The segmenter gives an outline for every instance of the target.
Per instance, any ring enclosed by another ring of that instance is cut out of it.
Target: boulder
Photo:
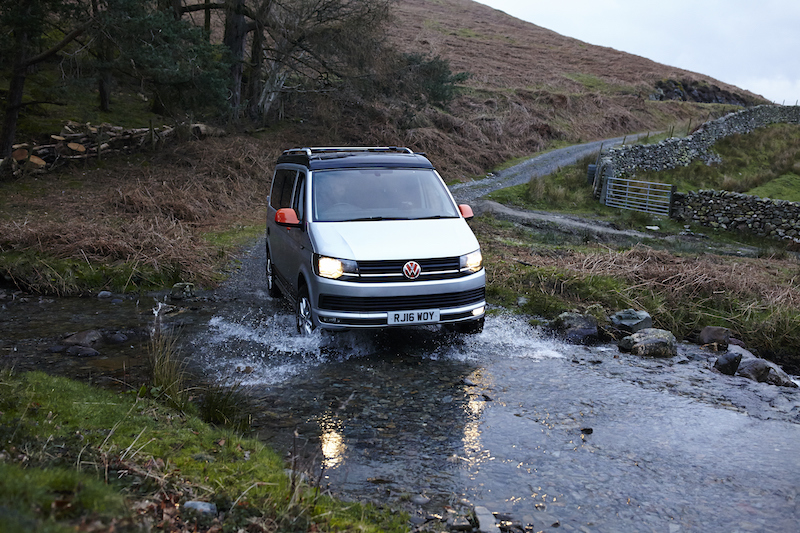
[[[725,351],[730,343],[730,331],[728,328],[717,326],[705,326],[700,334],[699,339],[700,344],[704,346],[709,345],[714,346],[716,350]]]
[[[729,376],[733,376],[736,372],[742,359],[742,355],[738,353],[727,352],[716,359],[713,367],[720,372]]]
[[[743,360],[740,362],[736,375],[750,379],[757,382],[765,382],[770,371],[770,367],[766,363],[768,361],[757,358]]]
[[[100,341],[103,337],[101,333],[95,330],[87,330],[85,331],[79,332],[69,336],[62,341],[66,346],[91,346],[96,342]]]
[[[194,284],[189,282],[180,282],[174,284],[171,289],[170,294],[170,298],[176,300],[181,300],[194,297],[195,288]]]
[[[655,328],[646,328],[621,339],[618,344],[620,350],[644,357],[667,358],[677,356],[677,343],[676,339],[672,333],[668,331]]]
[[[645,311],[637,311],[633,309],[627,309],[618,312],[610,317],[612,325],[623,331],[634,333],[643,329],[652,328],[652,317]]]
[[[742,360],[736,373],[736,375],[756,381],[789,388],[798,388],[798,384],[793,381],[788,374],[781,369],[777,364],[771,362],[757,357],[747,350],[739,346],[733,344],[729,346],[729,353],[741,354]]]
[[[563,312],[551,322],[550,327],[556,331],[569,342],[580,344],[588,344],[598,341],[598,323],[594,316],[571,312]]]

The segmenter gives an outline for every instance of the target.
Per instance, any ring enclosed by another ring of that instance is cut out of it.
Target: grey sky
[[[537,25],[591,44],[599,45],[642,56],[661,63],[704,74],[763,96],[776,103],[795,104],[800,98],[800,0],[674,0],[656,3],[649,0],[479,0],[480,2]]]

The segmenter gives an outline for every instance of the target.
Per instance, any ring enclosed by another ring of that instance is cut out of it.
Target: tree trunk
[[[104,112],[111,112],[111,89],[113,80],[111,68],[100,68],[98,81],[99,103],[100,110]]]
[[[266,117],[272,106],[279,96],[281,91],[288,76],[288,70],[285,69],[282,63],[273,61],[268,69],[269,73],[263,84],[262,90],[257,103],[258,112],[262,118]]]
[[[233,65],[231,69],[232,90],[231,105],[235,118],[238,119],[241,106],[242,86],[245,44],[247,26],[243,9],[245,0],[226,0],[226,11],[225,30],[223,42],[231,52],[233,59]]]
[[[0,158],[8,157],[11,153],[15,138],[19,114],[22,104],[27,67],[28,34],[20,31],[16,36],[16,47],[17,53],[11,75],[6,106],[0,139]]]
[[[263,26],[258,23],[253,33],[247,93],[248,103],[248,113],[253,118],[258,117],[258,102],[263,85],[263,78],[264,74],[263,70],[264,62],[264,39]]]
[[[211,9],[210,5],[212,0],[205,0],[204,3],[205,7],[204,14],[204,28],[210,43],[211,39]]]

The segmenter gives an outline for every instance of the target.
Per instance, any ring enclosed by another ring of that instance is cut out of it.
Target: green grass
[[[748,194],[754,195],[763,198],[780,199],[795,202],[800,202],[800,173],[789,173],[781,176],[768,182],[761,186],[756,187],[747,191]]]
[[[148,290],[155,290],[171,286],[182,279],[180,266],[161,265],[159,272],[146,264],[134,261],[119,262],[109,265],[69,258],[63,259],[29,249],[21,252],[9,251],[0,252],[0,274],[10,277],[18,287],[36,287],[38,292],[56,295],[79,294],[106,289],[118,292],[132,292]]]
[[[122,394],[96,389],[82,383],[37,372],[18,374],[0,371],[0,433],[2,437],[0,467],[0,531],[72,531],[83,520],[98,520],[103,524],[142,524],[143,517],[129,511],[134,507],[151,509],[148,504],[166,496],[177,505],[190,498],[213,502],[225,513],[224,530],[236,531],[255,517],[270,520],[278,531],[365,531],[405,531],[405,515],[381,511],[370,505],[339,502],[284,472],[286,466],[276,454],[259,442],[208,425],[192,415],[182,414],[134,393]],[[195,518],[181,512],[181,518],[190,525]]]

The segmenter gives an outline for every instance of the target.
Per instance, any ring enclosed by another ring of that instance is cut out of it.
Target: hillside
[[[680,122],[706,120],[710,114],[722,113],[721,106],[678,100],[655,101],[650,95],[679,98],[681,88],[688,99],[724,102],[764,103],[763,98],[703,75],[660,64],[641,57],[569,38],[470,0],[405,0],[394,5],[395,20],[389,35],[391,42],[406,53],[421,53],[448,59],[453,72],[467,72],[472,76],[465,82],[463,93],[452,103],[447,114],[430,108],[418,114],[416,127],[396,132],[402,142],[429,153],[456,174],[449,178],[458,179],[482,172],[506,160],[535,152],[553,141],[592,140],[629,132],[661,129]]]

